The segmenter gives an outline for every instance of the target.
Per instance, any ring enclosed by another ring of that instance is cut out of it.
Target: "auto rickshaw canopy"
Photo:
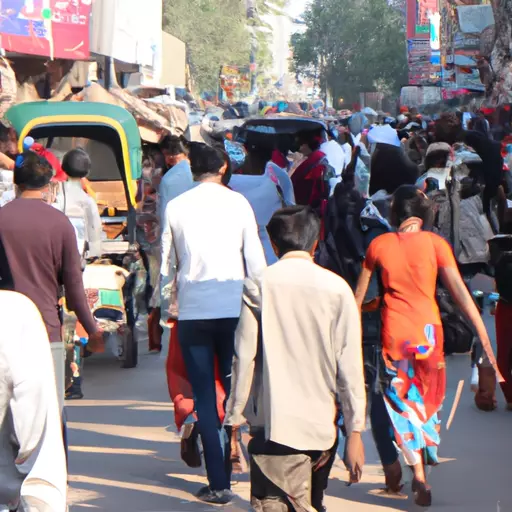
[[[142,170],[142,157],[140,133],[134,117],[125,109],[119,106],[105,103],[87,102],[61,102],[41,101],[24,103],[13,106],[7,112],[5,116],[18,134],[19,142],[19,151],[23,152],[23,142],[27,135],[37,139],[48,139],[51,148],[51,140],[57,137],[72,138],[83,138],[103,143],[112,148],[123,180],[129,203],[134,208],[136,204],[136,193],[133,182],[141,178]]]
[[[284,113],[265,116],[260,116],[247,119],[240,128],[236,128],[233,132],[233,140],[241,144],[249,144],[254,146],[277,147],[286,153],[290,151],[294,152],[299,150],[296,146],[296,135],[301,132],[319,132],[327,130],[327,125],[323,120],[306,116]]]

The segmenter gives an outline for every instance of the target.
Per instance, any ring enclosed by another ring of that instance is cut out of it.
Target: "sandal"
[[[412,486],[412,490],[414,495],[415,504],[422,507],[430,507],[432,504],[432,494],[431,487],[425,482],[421,482],[413,478]]]
[[[402,489],[403,485],[401,484],[402,476],[402,467],[398,459],[394,464],[383,466],[385,478],[386,492],[398,494]]]

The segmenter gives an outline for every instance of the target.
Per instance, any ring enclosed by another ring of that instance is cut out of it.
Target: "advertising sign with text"
[[[1,41],[0,46],[6,51],[61,59],[84,60],[89,58],[89,26],[92,0],[71,0],[67,1],[51,0],[2,0],[0,4],[0,33]]]

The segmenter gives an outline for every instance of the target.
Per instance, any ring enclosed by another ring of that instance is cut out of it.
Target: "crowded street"
[[[72,512],[99,510],[134,512],[205,512],[219,510],[198,501],[193,497],[197,484],[206,480],[200,474],[184,467],[179,455],[179,438],[176,434],[166,388],[163,356],[147,354],[141,357],[140,366],[134,370],[123,370],[109,357],[92,361],[86,386],[88,399],[68,407],[70,434],[70,486],[69,501]],[[467,381],[450,430],[443,429],[442,465],[432,470],[432,482],[436,489],[436,504],[430,510],[442,512],[504,512],[512,510],[512,489],[509,483],[508,462],[512,456],[512,447],[501,441],[509,435],[510,423],[509,414],[500,402],[500,410],[490,414],[476,410]],[[346,470],[338,460],[332,474],[326,504],[333,511],[375,512],[416,510],[408,497],[382,496],[382,474],[371,436],[368,432],[364,439],[367,452],[367,460],[361,484],[346,487]],[[455,356],[449,359],[449,380],[446,404],[446,415],[450,413],[459,380],[468,380],[468,359],[464,356]],[[231,512],[248,511],[249,487],[247,474],[232,486],[237,498],[233,505],[222,509]]]
[[[512,384],[512,0],[7,0],[0,0],[0,512],[379,512],[512,512],[511,460]]]

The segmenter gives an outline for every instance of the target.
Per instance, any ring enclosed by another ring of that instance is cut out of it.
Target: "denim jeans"
[[[224,429],[218,416],[215,383],[215,359],[217,359],[219,370],[226,396],[230,393],[232,365],[234,350],[234,340],[235,332],[238,322],[238,318],[227,318],[223,319],[178,321],[178,336],[190,383],[193,391],[198,419],[199,432],[203,446],[206,469],[210,488],[214,490],[230,489],[231,466],[230,459],[230,438]]]

